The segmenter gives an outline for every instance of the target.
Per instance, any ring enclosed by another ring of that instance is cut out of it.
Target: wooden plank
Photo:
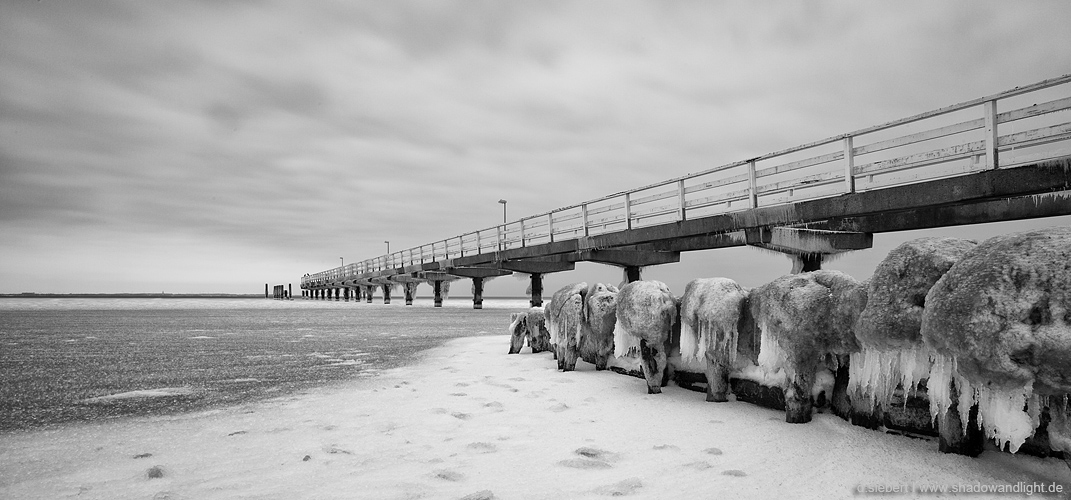
[[[1071,109],[1071,97],[1068,97],[1026,107],[1011,111],[997,114],[997,123],[1004,123],[1026,118],[1034,117],[1053,112]]]
[[[1039,128],[999,137],[996,141],[996,145],[1003,148],[1014,147],[1024,147],[1058,141],[1066,139],[1068,134],[1071,133],[1071,122],[1052,126]]]
[[[983,118],[967,121],[935,129],[877,142],[872,143],[857,147],[852,150],[855,155],[860,155],[893,148],[957,134],[978,129],[984,127],[985,123]]]
[[[856,176],[913,168],[971,156],[983,151],[985,147],[984,141],[975,141],[969,143],[917,154],[856,166]]]
[[[758,178],[782,173],[822,164],[841,159],[843,158],[843,151],[836,152],[809,158],[775,166],[765,168],[756,172],[756,177]]]
[[[675,190],[658,193],[639,198],[631,198],[631,206],[634,206],[664,199],[667,199],[677,195],[678,193],[676,189]]]
[[[723,194],[718,196],[714,196],[693,200],[688,203],[688,208],[700,208],[719,204],[745,200],[747,200],[749,195],[750,189],[744,189]]]
[[[743,182],[747,182],[751,176],[746,172],[741,174],[725,178],[715,181],[706,182],[702,184],[686,187],[686,194],[690,194],[735,183]]]
[[[813,187],[829,184],[834,181],[840,181],[842,178],[842,172],[838,171],[824,172],[790,180],[763,185],[757,187],[757,194],[764,195],[794,189]]]

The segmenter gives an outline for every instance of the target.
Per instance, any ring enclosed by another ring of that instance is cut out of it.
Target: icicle
[[[772,374],[784,368],[787,364],[787,355],[781,348],[773,337],[769,335],[766,324],[759,325],[761,329],[760,346],[758,358],[758,366],[769,374]]]
[[[627,331],[622,325],[619,318],[615,325],[614,332],[614,357],[623,357],[631,355],[634,352],[638,352],[640,347],[640,339]]]
[[[758,358],[758,365],[763,371],[763,380],[781,380],[783,385],[793,374],[788,373],[789,364],[787,355],[778,343],[767,331],[766,324],[759,325],[764,334],[759,337]],[[775,385],[763,384],[773,387]]]
[[[951,406],[951,386],[955,361],[950,357],[934,353],[927,386],[927,391],[930,404],[931,419],[935,424],[939,416],[945,415]]]
[[[1002,450],[1006,443],[1010,452],[1015,453],[1027,438],[1033,434],[1034,429],[1033,420],[1024,409],[1028,400],[1032,395],[1032,382],[1028,382],[1024,387],[1009,389],[999,389],[982,386],[977,390],[978,418],[979,426],[985,430],[986,436],[992,438],[998,447]]]
[[[700,342],[698,333],[694,331],[689,321],[684,321],[682,317],[681,327],[680,347],[682,362],[689,363],[698,363],[702,357],[700,351],[702,343]]]
[[[930,355],[929,350],[922,346],[917,345],[905,350],[900,351],[899,367],[901,378],[900,383],[904,392],[904,405],[906,406],[909,391],[912,396],[916,393],[919,382],[923,379],[927,377],[930,370]]]

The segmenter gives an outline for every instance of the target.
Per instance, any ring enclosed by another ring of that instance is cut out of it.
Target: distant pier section
[[[452,280],[471,279],[474,308],[481,309],[484,280],[520,272],[529,275],[532,306],[542,305],[542,275],[573,270],[577,261],[597,262],[622,268],[628,281],[639,280],[641,267],[678,262],[682,252],[749,245],[789,255],[795,272],[819,269],[825,256],[871,247],[876,233],[1046,217],[1071,214],[1071,74],[902,119],[694,173],[430,243],[304,276],[300,284],[303,298],[371,300],[378,289],[387,304],[395,287],[403,289],[406,304],[411,304],[417,285],[430,285],[439,307]]]

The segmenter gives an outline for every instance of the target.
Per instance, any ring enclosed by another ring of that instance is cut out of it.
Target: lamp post
[[[344,261],[343,257],[340,257],[340,259],[342,267],[344,267]]]
[[[503,208],[503,224],[507,223],[506,222],[506,205],[507,201],[505,199],[501,199],[497,201],[499,202],[498,203],[502,204]]]
[[[389,241],[384,241],[384,242],[386,245],[386,253],[388,254],[390,253],[389,246]]]

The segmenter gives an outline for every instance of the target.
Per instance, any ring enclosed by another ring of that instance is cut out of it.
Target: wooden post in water
[[[484,278],[478,277],[472,278],[473,284],[473,309],[482,309],[483,295],[484,282]]]
[[[265,298],[269,298],[269,286],[266,282],[265,287]]]
[[[434,307],[442,307],[443,302],[442,291],[442,283],[441,279],[432,281],[433,287],[434,299]]]

